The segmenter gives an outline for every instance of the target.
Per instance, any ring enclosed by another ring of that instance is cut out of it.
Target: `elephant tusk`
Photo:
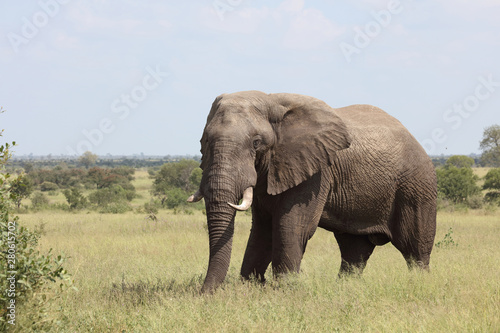
[[[200,201],[203,197],[203,193],[202,195],[199,189],[195,194],[191,195],[187,200],[187,202],[192,203]]]
[[[241,204],[240,205],[236,205],[228,202],[229,205],[233,208],[239,211],[245,211],[249,209],[252,204],[253,198],[253,187],[249,187],[244,191],[243,195],[243,199]]]

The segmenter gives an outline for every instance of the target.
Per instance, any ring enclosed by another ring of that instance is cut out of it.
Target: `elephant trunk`
[[[207,191],[205,191],[205,201],[207,216],[210,249],[208,271],[202,289],[202,293],[212,293],[224,280],[228,271],[231,255],[233,234],[234,232],[234,220],[236,211],[228,205],[228,202],[236,202],[237,198],[228,181],[222,177],[218,176],[212,176],[208,181]]]

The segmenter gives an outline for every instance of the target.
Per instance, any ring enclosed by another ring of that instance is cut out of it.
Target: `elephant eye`
[[[253,145],[254,149],[256,149],[260,146],[261,142],[261,141],[260,139],[256,139],[253,141]]]

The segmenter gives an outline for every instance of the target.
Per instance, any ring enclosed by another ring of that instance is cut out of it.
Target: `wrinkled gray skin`
[[[271,262],[274,275],[290,272],[298,272],[307,243],[318,226],[332,232],[339,243],[342,260],[339,275],[362,271],[375,246],[391,242],[403,255],[409,265],[427,269],[434,240],[436,223],[436,178],[433,165],[424,150],[401,123],[378,108],[368,105],[357,105],[336,109],[315,98],[294,94],[267,94],[255,90],[221,95],[213,103],[201,141],[203,177],[199,191],[190,201],[205,199],[209,233],[210,250],[209,265],[202,292],[211,292],[224,281],[229,266],[236,210],[227,203],[237,204],[247,187],[253,188],[252,227],[240,273],[245,279],[254,275],[263,282],[266,269]]]

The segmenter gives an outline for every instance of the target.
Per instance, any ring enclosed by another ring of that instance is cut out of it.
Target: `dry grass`
[[[60,302],[62,309],[62,325],[53,329],[57,332],[146,332],[175,331],[198,332],[311,332],[315,331],[418,332],[499,331],[500,295],[499,238],[500,214],[472,211],[468,213],[443,213],[439,215],[436,241],[442,240],[451,227],[453,244],[435,249],[431,261],[431,274],[409,272],[401,255],[390,245],[376,248],[362,278],[338,280],[336,276],[340,262],[339,251],[332,234],[320,229],[310,241],[303,261],[301,274],[279,281],[272,281],[265,286],[240,282],[239,271],[250,227],[250,218],[242,213],[237,217],[232,260],[226,283],[213,297],[198,295],[208,263],[208,238],[205,227],[205,217],[200,213],[190,216],[160,212],[157,223],[146,220],[143,215],[131,213],[120,215],[80,214],[45,212],[21,215],[21,222],[32,227],[45,223],[41,247],[65,253],[70,257],[67,267],[73,274],[78,291],[69,291]]]

